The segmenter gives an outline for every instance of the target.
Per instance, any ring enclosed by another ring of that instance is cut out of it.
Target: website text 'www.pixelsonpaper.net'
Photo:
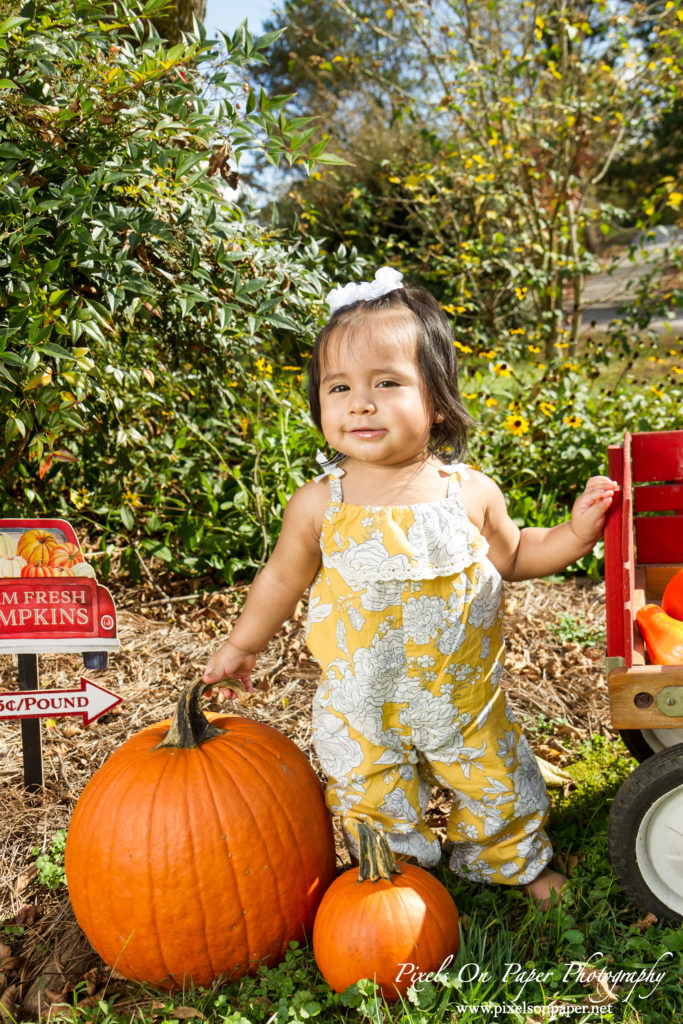
[[[504,1019],[509,1014],[523,1015],[529,1017],[552,1020],[562,1017],[569,1017],[580,1014],[584,1018],[589,1008],[592,1014],[602,1015],[611,1012],[613,1008],[609,1005],[592,1006],[588,1008],[585,1003],[570,1004],[566,1003],[535,1004],[524,1002],[480,1003],[475,1006],[471,1004],[456,1004],[452,1012],[452,1022],[457,1022],[459,1014],[470,1012],[474,1009],[483,1016]]]

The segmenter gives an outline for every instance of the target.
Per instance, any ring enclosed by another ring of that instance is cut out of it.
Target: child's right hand
[[[203,677],[204,682],[210,685],[229,677],[239,679],[242,683],[246,692],[254,692],[254,688],[251,678],[251,672],[256,663],[256,655],[242,650],[228,640],[209,658]],[[219,692],[224,696],[234,699],[237,695],[236,691],[226,686],[218,687]]]

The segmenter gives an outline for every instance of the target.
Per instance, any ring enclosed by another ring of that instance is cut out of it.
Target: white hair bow
[[[342,287],[336,287],[329,292],[326,299],[331,315],[339,309],[361,300],[369,301],[402,287],[403,274],[391,267],[386,266],[379,269],[375,274],[374,280],[370,282],[350,283]]]

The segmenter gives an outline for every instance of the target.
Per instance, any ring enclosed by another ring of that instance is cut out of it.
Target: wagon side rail
[[[623,446],[610,446],[608,453],[610,474],[620,486],[605,526],[605,561],[607,640],[607,666],[612,724],[619,729],[680,728],[683,721],[683,666],[665,666],[646,664],[643,643],[635,621],[638,608],[647,601],[659,601],[666,582],[683,564],[683,484],[683,431],[625,434]]]

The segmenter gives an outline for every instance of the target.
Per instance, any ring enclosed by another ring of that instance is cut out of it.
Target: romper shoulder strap
[[[444,466],[444,470],[450,474],[447,496],[452,497],[458,494],[460,490],[461,483],[465,480],[469,478],[468,465],[465,463],[457,463]]]
[[[344,471],[340,464],[333,460],[328,460],[324,452],[318,451],[316,455],[316,460],[323,470],[323,473],[315,477],[315,481],[320,481],[327,477],[329,478],[331,500],[336,503],[341,503],[343,500],[341,478],[344,474]]]

